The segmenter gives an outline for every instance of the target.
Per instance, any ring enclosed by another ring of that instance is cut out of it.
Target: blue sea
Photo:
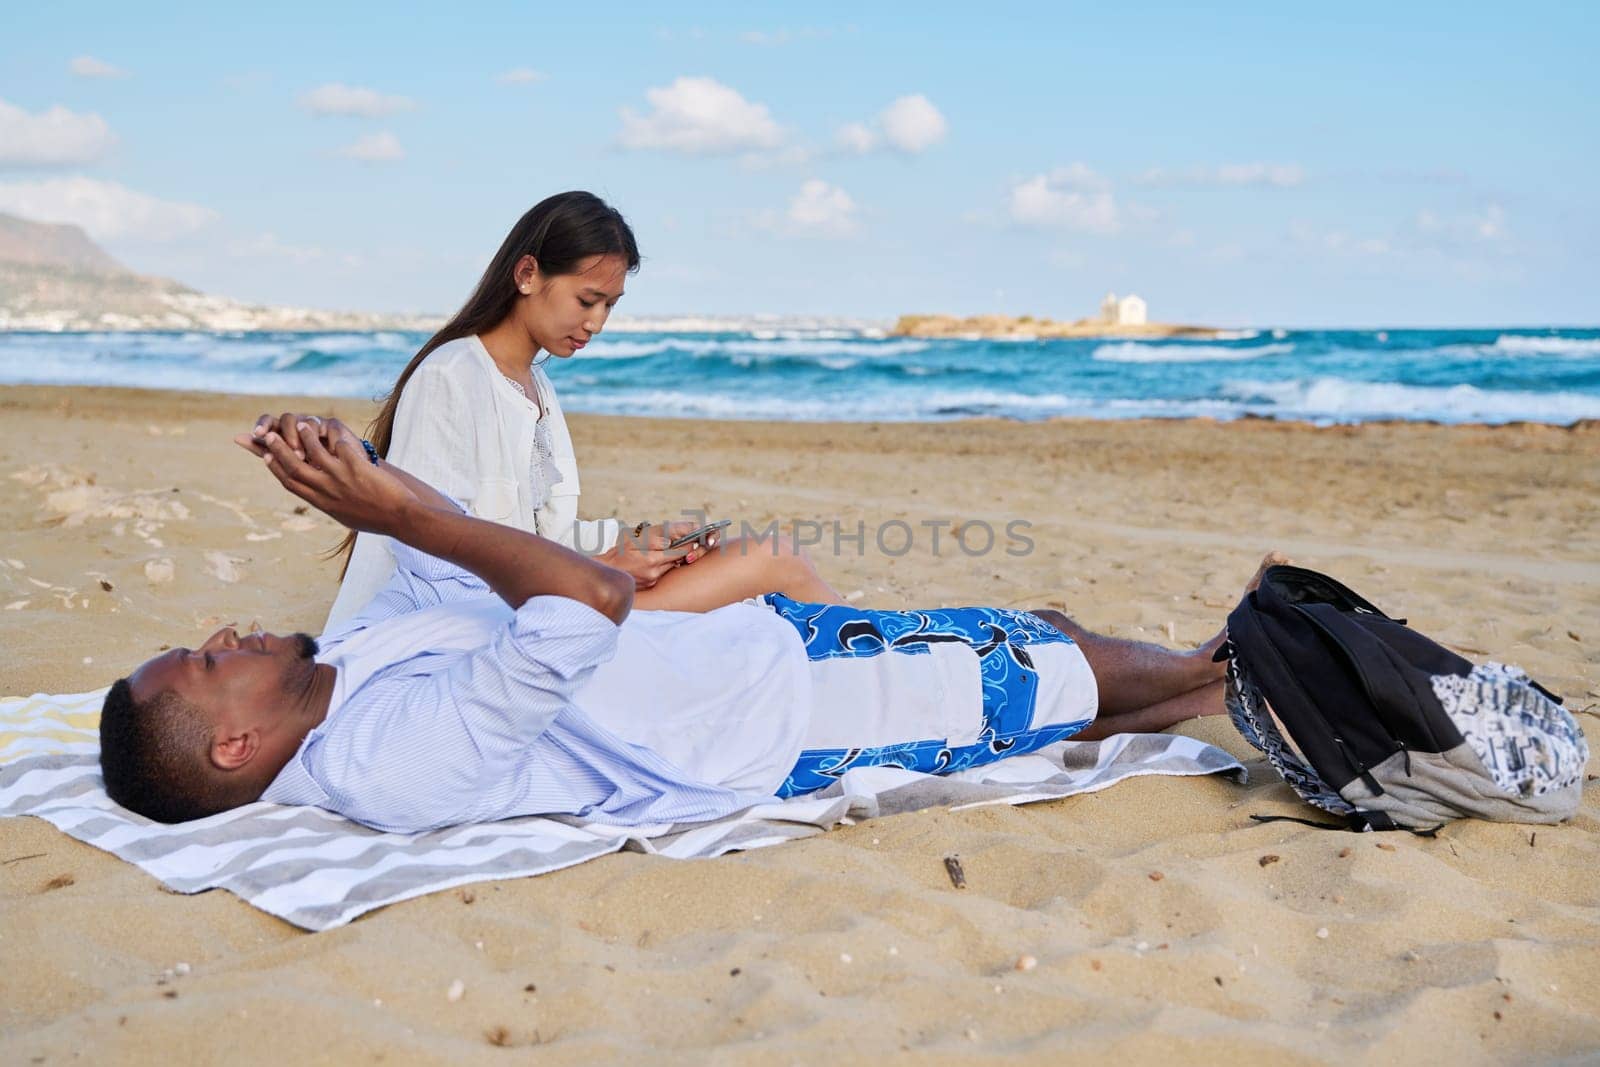
[[[1332,424],[1387,419],[1498,423],[1521,420],[1557,424],[1600,418],[1600,329],[1374,330],[1242,330],[1204,341],[1060,340],[1020,341],[906,339],[867,329],[760,329],[712,333],[622,332],[604,334],[573,360],[553,360],[549,367],[568,411],[715,419],[814,420],[936,420],[983,416],[1017,419],[1264,416]],[[117,385],[221,392],[373,397],[385,392],[426,334],[382,331],[319,333],[0,333],[0,384]]]

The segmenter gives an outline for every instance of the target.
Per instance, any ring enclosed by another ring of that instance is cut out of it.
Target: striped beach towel
[[[0,816],[39,816],[81,841],[135,864],[173,891],[189,894],[222,887],[254,906],[307,930],[329,930],[383,905],[470,883],[550,872],[626,848],[676,858],[711,857],[792,840],[866,818],[937,806],[955,809],[993,803],[1017,804],[1090,792],[1138,775],[1229,775],[1243,781],[1244,766],[1221,749],[1178,735],[1121,735],[1102,742],[1060,742],[1031,754],[939,778],[886,766],[853,769],[825,791],[752,808],[706,824],[614,827],[561,817],[526,817],[407,835],[377,832],[320,809],[257,803],[176,827],[158,824],[120,808],[104,792],[98,765],[98,717],[105,690],[88,693],[0,700]]]

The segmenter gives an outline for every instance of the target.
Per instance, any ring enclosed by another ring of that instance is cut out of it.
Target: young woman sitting
[[[569,192],[547,198],[521,217],[502,243],[465,306],[419,350],[400,375],[367,434],[382,456],[452,496],[478,517],[526,529],[628,572],[636,580],[636,608],[701,612],[773,591],[810,603],[841,603],[801,549],[780,538],[719,540],[714,534],[674,550],[668,543],[696,528],[692,521],[624,527],[615,519],[579,520],[580,480],[572,442],[552,384],[539,364],[551,357],[570,358],[600,333],[640,260],[633,233],[619,212],[588,192]],[[326,627],[332,628],[357,613],[386,582],[395,565],[384,539],[361,533],[345,540],[350,556]]]

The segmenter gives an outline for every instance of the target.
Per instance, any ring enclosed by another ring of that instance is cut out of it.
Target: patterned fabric
[[[520,382],[508,375],[501,375],[529,406],[535,418],[530,464],[529,491],[528,507],[535,511],[544,507],[549,498],[551,488],[563,480],[554,460],[554,450],[548,420],[544,417],[540,403],[530,396],[527,390]]]
[[[1347,816],[1355,814],[1358,810],[1322,779],[1318,773],[1297,754],[1278,729],[1265,699],[1258,686],[1247,678],[1239,668],[1237,657],[1228,659],[1225,704],[1233,723],[1247,742],[1267,756],[1270,763],[1298,795],[1308,802],[1331,813]]]
[[[1517,797],[1539,796],[1568,787],[1581,780],[1588,760],[1588,748],[1581,730],[1571,713],[1533,688],[1524,670],[1492,662],[1474,667],[1469,676],[1437,675],[1432,678],[1433,693],[1500,788]]]
[[[777,795],[787,798],[827,787],[854,767],[893,766],[935,775],[979,766],[1010,755],[1026,753],[1073,735],[1088,725],[1087,720],[1033,727],[1038,680],[1029,646],[1072,642],[1071,638],[1031,613],[989,608],[962,608],[921,611],[884,611],[840,605],[802,604],[776,592],[762,599],[800,633],[810,660],[927,654],[934,643],[957,643],[969,647],[978,659],[982,681],[981,730],[975,743],[951,746],[946,739],[927,739],[880,747],[805,750]]]
[[[556,465],[548,419],[540,417],[536,421],[530,464],[529,488],[530,498],[529,506],[536,510],[543,508],[549,500],[552,488],[562,481],[562,476]]]

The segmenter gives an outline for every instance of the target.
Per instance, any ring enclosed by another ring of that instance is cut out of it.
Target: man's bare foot
[[[1276,551],[1271,551],[1266,554],[1244,589],[1244,596],[1258,589],[1267,569],[1272,566],[1291,564],[1290,558]],[[1225,626],[1216,635],[1198,648],[1197,653],[1209,657],[1214,655],[1227,639],[1227,631]]]
[[[1263,558],[1255,573],[1247,584],[1243,593],[1247,594],[1257,589],[1263,579],[1265,572],[1269,567],[1277,565],[1288,565],[1293,562],[1290,558],[1276,551],[1270,551]]]

